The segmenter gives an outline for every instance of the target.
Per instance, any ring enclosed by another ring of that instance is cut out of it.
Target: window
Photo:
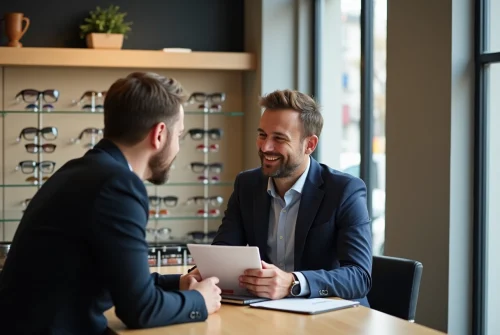
[[[500,152],[499,148],[500,140],[500,134],[498,130],[500,127],[500,63],[494,63],[486,69],[487,76],[486,85],[486,102],[485,106],[488,120],[487,124],[486,151],[486,208],[485,223],[486,227],[485,246],[485,307],[486,335],[493,335],[500,334],[500,318],[497,316],[500,309],[500,285],[500,263],[498,259],[500,252],[500,244],[497,242],[500,237],[500,206],[498,205],[500,202]]]
[[[387,0],[316,0],[316,14],[320,19],[316,39],[319,44],[316,62],[316,69],[319,75],[315,90],[320,93],[320,102],[324,110],[328,112],[323,114],[325,122],[317,158],[331,167],[364,179],[368,192],[368,206],[371,212],[373,241],[373,255],[383,254],[385,237],[385,98],[386,78],[386,32]]]
[[[499,32],[500,24],[499,20],[500,10],[500,0],[490,0],[485,2],[485,15],[487,24],[485,28],[486,38],[486,43],[485,50],[492,52],[500,52],[500,36]]]
[[[500,35],[496,32],[500,31],[500,0],[478,0],[475,11],[477,25],[475,34],[476,46],[475,135],[476,146],[475,159],[475,179],[474,256],[474,295],[473,318],[474,334],[481,335],[493,335],[500,334],[500,320],[497,315],[500,308],[500,265],[498,258],[500,251],[500,245],[497,241],[500,237],[500,206],[500,151],[498,147],[500,140],[499,130],[500,122]]]

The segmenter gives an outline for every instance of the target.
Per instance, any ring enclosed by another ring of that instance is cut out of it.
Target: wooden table
[[[115,316],[114,309],[108,310],[105,314],[108,320],[108,327],[117,334],[142,335],[164,334],[201,335],[232,335],[282,334],[286,335],[297,334],[315,334],[356,335],[361,334],[365,335],[380,334],[397,335],[401,334],[410,335],[435,335],[443,333],[361,306],[317,315],[305,315],[276,311],[264,310],[243,306],[223,304],[221,308],[217,313],[210,315],[206,321],[139,330],[128,330],[122,322]],[[188,267],[178,266],[180,267],[171,267],[151,268],[152,271],[164,274],[175,273],[186,273]]]

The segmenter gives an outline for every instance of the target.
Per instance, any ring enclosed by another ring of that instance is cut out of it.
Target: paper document
[[[359,302],[353,301],[336,299],[316,298],[309,299],[305,298],[284,298],[286,299],[273,300],[262,302],[254,303],[250,305],[252,307],[278,310],[298,313],[311,314],[316,314],[331,311],[352,307],[359,305]]]
[[[189,251],[193,258],[194,262],[199,270],[202,278],[206,278],[214,276],[220,279],[218,284],[223,294],[238,295],[244,295],[249,293],[246,289],[239,287],[239,277],[248,269],[262,269],[260,254],[258,247],[240,246],[223,246],[215,245],[187,244]]]

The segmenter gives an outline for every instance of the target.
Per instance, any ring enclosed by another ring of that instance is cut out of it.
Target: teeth
[[[275,156],[265,156],[264,155],[265,159],[272,161],[279,159],[279,157]]]

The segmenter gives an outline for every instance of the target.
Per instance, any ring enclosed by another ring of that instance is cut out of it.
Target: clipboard
[[[306,299],[308,298],[286,298],[284,299],[272,300],[250,304],[250,307],[268,309],[304,314],[317,314],[359,306],[359,302],[355,301],[336,299],[316,298]]]

